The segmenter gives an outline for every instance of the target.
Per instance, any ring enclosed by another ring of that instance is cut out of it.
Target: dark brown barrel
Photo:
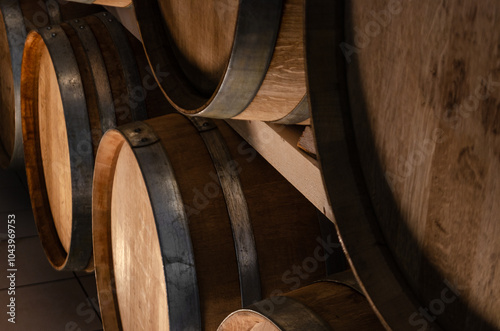
[[[150,63],[154,67],[159,66],[163,72],[168,72],[170,76],[162,77],[161,86],[168,100],[182,113],[217,118],[231,118],[268,121],[278,121],[284,124],[308,122],[309,112],[305,98],[306,91],[303,46],[304,0],[214,0],[198,2],[178,0],[136,0],[134,4],[141,34]]]
[[[337,275],[333,275],[326,280],[320,281],[280,296],[276,296],[253,304],[229,315],[219,326],[218,331],[340,331],[349,331],[353,330],[360,331],[384,330],[361,290],[357,284],[352,273],[348,271]]]
[[[134,54],[122,26],[109,13],[101,13],[31,32],[27,38],[23,61],[21,92],[22,96],[22,115],[27,176],[35,219],[44,250],[53,267],[59,270],[71,270],[92,269],[91,209],[92,179],[95,155],[99,141],[105,131],[117,125],[147,118],[145,102],[134,101],[135,88],[142,87],[141,79]]]
[[[311,108],[320,162],[340,234],[356,273],[374,306],[390,328],[397,330],[500,330],[500,199],[500,4],[496,1],[453,1],[449,2],[423,1],[349,1],[344,8],[339,4],[313,0],[307,3],[306,51]]]
[[[191,121],[178,113],[155,119],[134,123],[107,132],[100,143],[94,175],[93,209],[94,255],[100,305],[104,328],[114,330],[214,330],[230,312],[266,297],[286,292],[317,280],[326,274],[325,258],[339,248],[331,234],[322,236],[315,208],[273,168],[267,163],[223,121],[213,122],[207,119]]]
[[[21,97],[20,88],[22,57],[26,36],[30,30],[61,22],[61,19],[71,19],[75,17],[84,16],[98,11],[100,7],[94,7],[76,4],[60,4],[55,0],[38,1],[26,0],[0,0],[0,7],[0,129],[0,168],[9,168],[24,171],[24,162],[21,117]]]

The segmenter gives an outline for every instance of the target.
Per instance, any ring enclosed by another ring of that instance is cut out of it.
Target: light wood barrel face
[[[155,220],[146,185],[139,165],[131,148],[128,144],[124,144],[119,153],[113,183],[111,209],[111,246],[113,254],[113,265],[115,276],[116,294],[118,299],[120,313],[122,320],[123,330],[169,330],[167,296],[162,257]]]
[[[223,76],[231,54],[239,8],[237,0],[213,0],[207,1],[159,0],[159,4],[162,16],[169,32],[172,47],[180,66],[192,84],[204,94],[210,94],[214,92]]]
[[[52,60],[47,48],[44,44],[42,47],[39,74],[39,93],[38,100],[40,145],[45,183],[53,219],[59,238],[65,250],[69,252],[71,240],[72,221],[72,190],[70,158],[65,116],[58,82]]]
[[[347,66],[350,103],[362,166],[380,226],[390,248],[409,283],[425,307],[434,300],[442,300],[429,308],[439,323],[447,329],[463,328],[468,330],[500,328],[500,264],[498,258],[500,251],[500,203],[500,62],[500,4],[495,1],[468,1],[441,3],[433,1],[405,2],[377,1],[351,1],[346,10],[346,36],[348,44],[357,48],[348,56],[351,61]],[[443,303],[442,291],[451,295],[450,303]],[[418,315],[409,322],[416,326],[424,317]]]
[[[298,107],[306,92],[303,46],[303,0],[269,1],[243,1],[215,0],[198,3],[193,1],[164,0],[160,1],[152,0],[142,1],[136,0],[135,5],[136,14],[148,58],[153,67],[161,69],[157,77],[165,95],[172,105],[182,113],[217,118],[233,118],[269,121],[280,121],[296,109],[300,117],[288,118],[286,124],[301,123],[309,118],[308,107]]]
[[[15,97],[14,93],[15,89],[10,49],[6,26],[2,13],[0,13],[0,73],[0,132],[0,166],[3,168],[8,165],[14,148],[15,136]]]

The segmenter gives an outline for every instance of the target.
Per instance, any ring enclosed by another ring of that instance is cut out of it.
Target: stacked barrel
[[[500,326],[499,246],[500,182],[500,4],[493,1],[448,3],[385,0],[340,2],[319,0],[210,0],[197,2],[181,0],[75,1],[87,4],[0,0],[0,97],[0,165],[26,171],[35,220],[44,251],[55,270],[95,271],[104,330],[382,330],[498,330]],[[312,125],[319,168],[334,212],[335,226],[228,125],[224,119],[262,121],[286,125]],[[132,12],[143,40],[134,38],[113,15],[96,5],[123,7]],[[339,253],[341,243],[351,269],[331,256]]]

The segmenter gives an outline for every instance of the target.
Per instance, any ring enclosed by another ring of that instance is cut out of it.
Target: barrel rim
[[[134,6],[141,36],[148,60],[152,68],[159,68],[169,73],[168,78],[156,77],[161,90],[170,103],[180,112],[189,115],[200,115],[213,118],[229,118],[237,115],[244,111],[254,98],[264,80],[272,58],[280,26],[282,9],[282,0],[242,0],[239,5],[238,16],[232,50],[224,73],[217,87],[210,97],[204,96],[193,87],[184,75],[175,68],[175,59],[172,53],[165,27],[159,14],[159,8],[156,0],[133,0]],[[248,60],[248,53],[256,55]],[[170,59],[163,58],[166,53]]]
[[[142,174],[142,179],[145,183],[155,219],[155,224],[162,254],[163,268],[167,294],[169,322],[171,329],[197,328],[201,329],[202,318],[193,248],[191,242],[187,218],[175,175],[165,150],[151,127],[143,122],[133,122],[108,131],[103,137],[97,153],[94,174],[93,197],[93,243],[95,268],[99,300],[104,300],[104,293],[113,293],[112,303],[104,302],[101,306],[104,326],[108,328],[122,329],[119,305],[113,285],[115,280],[110,236],[111,218],[111,189],[114,179],[115,165],[123,145],[127,144],[133,152]],[[154,185],[154,183],[171,183],[167,185]],[[152,201],[155,196],[162,201]],[[115,141],[113,147],[109,141]],[[171,240],[172,236],[178,239]],[[172,226],[173,221],[176,225]]]
[[[79,150],[77,145],[82,142],[91,142],[90,127],[85,115],[87,115],[86,102],[76,60],[72,53],[71,45],[62,28],[54,26],[30,32],[27,36],[23,62],[31,64],[23,67],[21,82],[21,89],[24,96],[21,101],[21,107],[23,127],[24,148],[26,157],[26,170],[29,188],[35,220],[43,248],[50,263],[57,270],[92,270],[92,259],[91,230],[88,225],[90,221],[91,183],[93,163],[92,151],[88,152]],[[72,205],[72,220],[71,243],[69,252],[65,251],[55,229],[45,183],[40,146],[40,139],[38,125],[38,85],[40,62],[40,52],[46,46],[52,58],[65,54],[58,61],[53,61],[63,102],[64,114],[66,121],[68,135],[67,139],[69,144],[72,188],[79,187],[82,191],[76,192],[73,188]],[[75,78],[71,81],[59,78],[68,75]]]

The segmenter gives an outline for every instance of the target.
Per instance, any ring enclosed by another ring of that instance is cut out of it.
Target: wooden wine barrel
[[[132,0],[69,0],[69,1],[81,3],[99,5],[117,7],[128,7],[132,5]]]
[[[30,30],[61,22],[61,19],[71,19],[75,17],[89,15],[98,11],[100,7],[93,7],[76,4],[60,4],[55,0],[36,1],[26,0],[0,0],[0,124],[0,168],[5,169],[9,168],[24,171],[24,160],[22,140],[21,109],[21,100],[20,87],[22,56],[24,48],[24,44],[27,34]]]
[[[208,119],[194,118],[192,122],[180,114],[172,114],[152,120],[134,123],[106,132],[99,147],[94,175],[93,212],[93,230],[95,269],[103,327],[112,330],[214,330],[230,312],[274,294],[279,294],[320,279],[326,274],[325,258],[338,246],[328,232],[322,234],[314,207],[272,167],[267,163],[223,121],[215,123]]]
[[[229,315],[219,326],[218,331],[301,331],[305,330],[312,331],[350,331],[354,330],[361,331],[384,330],[350,271],[348,271],[288,293],[281,296],[277,296],[255,303],[244,309],[239,310]]]
[[[168,99],[181,113],[216,118],[231,118],[280,122],[284,124],[308,123],[309,113],[305,95],[306,91],[303,48],[303,0],[242,0],[214,0],[199,2],[176,0],[136,0],[134,5],[146,53],[152,66],[159,66],[163,72],[171,73],[168,77],[162,79],[161,86]]]
[[[146,118],[145,102],[132,102],[134,88],[142,85],[135,58],[122,26],[109,13],[100,13],[80,19],[34,31],[28,35],[24,54],[21,84],[23,129],[27,176],[34,215],[44,250],[53,267],[59,270],[71,270],[92,269],[91,209],[92,181],[95,153],[102,134],[107,130],[118,125]]]
[[[320,162],[339,230],[353,266],[370,299],[389,327],[396,330],[500,330],[500,199],[500,3],[493,1],[406,2],[378,1],[352,1],[344,8],[337,3],[311,1],[307,3],[306,51],[311,108]]]

